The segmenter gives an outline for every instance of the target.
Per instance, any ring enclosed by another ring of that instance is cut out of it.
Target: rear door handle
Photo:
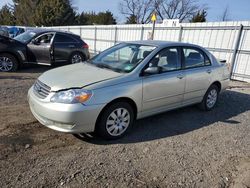
[[[69,48],[74,48],[76,46],[74,45],[68,45]]]
[[[206,72],[209,74],[212,72],[211,68],[210,70],[209,68]]]
[[[183,74],[179,74],[178,76],[177,74],[177,78],[182,79],[184,78],[184,75]]]

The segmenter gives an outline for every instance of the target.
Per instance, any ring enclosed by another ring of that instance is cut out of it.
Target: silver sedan
[[[28,99],[31,111],[36,119],[42,124],[52,129],[63,132],[78,134],[89,132],[95,132],[102,137],[106,139],[115,139],[121,137],[129,131],[135,120],[185,106],[197,104],[204,110],[212,110],[215,106],[218,100],[218,95],[228,86],[229,80],[229,72],[226,64],[220,62],[210,53],[205,49],[199,46],[191,44],[160,41],[138,41],[134,42],[125,42],[114,46],[104,51],[93,58],[86,62],[62,67],[50,70],[41,75],[28,92]]]

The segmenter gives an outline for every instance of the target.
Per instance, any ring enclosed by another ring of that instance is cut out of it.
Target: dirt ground
[[[218,106],[212,112],[202,112],[195,106],[188,107],[137,121],[129,135],[117,141],[104,141],[97,138],[77,138],[73,135],[60,133],[46,128],[36,121],[30,111],[26,99],[27,91],[41,73],[48,69],[47,67],[32,67],[21,70],[17,73],[0,73],[0,187],[121,187],[229,187],[250,188],[250,84],[238,82],[231,82],[231,87],[221,95]]]

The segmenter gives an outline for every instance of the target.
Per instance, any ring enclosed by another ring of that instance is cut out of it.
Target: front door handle
[[[209,74],[212,72],[211,68],[210,70],[209,68],[206,72]]]
[[[177,77],[177,78],[182,79],[184,78],[184,75],[183,74],[179,74]]]

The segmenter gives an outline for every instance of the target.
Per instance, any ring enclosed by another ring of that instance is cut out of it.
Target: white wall
[[[250,21],[243,22],[217,22],[195,23],[182,23],[177,27],[167,27],[163,24],[156,24],[154,39],[156,40],[177,41],[181,38],[181,41],[200,45],[208,49],[219,59],[226,59],[228,63],[233,63],[233,54],[237,40],[240,26],[241,24],[244,26],[240,40],[239,47],[239,51],[237,51],[236,58],[234,65],[232,78],[238,80],[250,82]],[[52,27],[56,29],[69,31],[81,36],[84,41],[90,46],[90,51],[97,53],[106,49],[121,41],[144,40],[148,39],[149,32],[151,32],[152,24],[137,24],[135,25],[109,25],[87,26],[66,26]],[[182,26],[182,32],[180,31]]]

